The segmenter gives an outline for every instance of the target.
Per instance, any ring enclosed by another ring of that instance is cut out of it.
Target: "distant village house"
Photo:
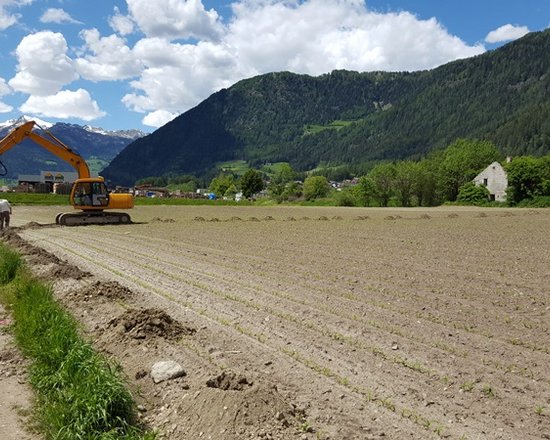
[[[484,170],[475,177],[473,181],[477,185],[484,185],[489,191],[491,201],[506,202],[506,192],[508,185],[508,181],[506,172],[500,163],[496,161],[492,163]]]

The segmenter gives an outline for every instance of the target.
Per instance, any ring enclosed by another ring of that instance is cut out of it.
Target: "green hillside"
[[[312,169],[322,164],[353,164],[391,159],[418,158],[435,149],[443,148],[458,137],[486,139],[495,142],[503,154],[544,154],[550,150],[550,51],[550,30],[528,35],[497,50],[472,58],[453,62],[430,71],[406,73],[336,71],[317,77],[284,72],[267,74],[241,81],[230,88],[219,91],[198,105],[148,136],[137,140],[120,153],[102,173],[114,182],[129,184],[143,177],[190,173],[204,175],[221,162],[243,160],[255,167],[274,162],[290,162],[296,170]]]

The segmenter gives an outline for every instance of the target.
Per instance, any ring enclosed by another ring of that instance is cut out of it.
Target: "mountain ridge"
[[[23,115],[18,118],[8,120],[0,123],[0,139],[15,127],[31,120],[36,122],[35,130],[47,129],[64,143],[84,157],[93,168],[103,167],[127,146],[131,142],[146,134],[138,130],[126,130],[112,131],[86,126],[61,122],[48,122],[32,116]],[[5,177],[11,179],[16,179],[19,174],[39,174],[42,170],[75,171],[71,166],[36,144],[32,141],[27,139],[3,154],[0,159],[5,165],[8,171]],[[100,169],[94,169],[95,173]]]
[[[238,159],[247,161],[251,166],[280,161],[290,162],[297,170],[308,170],[323,164],[352,164],[421,157],[434,150],[443,148],[459,137],[481,138],[495,142],[503,154],[545,154],[550,148],[550,55],[547,50],[550,45],[550,30],[530,34],[503,47],[471,58],[454,61],[434,69],[416,72],[364,72],[335,71],[315,77],[284,72],[270,73],[243,80],[228,88],[215,93],[192,109],[150,134],[133,142],[116,157],[102,173],[111,180],[131,184],[139,178],[169,174],[206,174],[219,162]],[[339,129],[331,128],[330,124],[339,120],[346,122]],[[307,126],[316,128],[308,133]]]

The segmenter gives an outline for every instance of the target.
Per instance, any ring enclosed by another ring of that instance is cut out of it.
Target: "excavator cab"
[[[102,210],[107,208],[109,204],[109,192],[104,182],[103,181],[88,179],[84,180],[80,179],[75,182],[72,190],[73,196],[73,205],[76,209],[80,209],[84,211],[93,210]]]

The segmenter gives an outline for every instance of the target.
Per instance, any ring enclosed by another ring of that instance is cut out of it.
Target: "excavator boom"
[[[110,194],[102,177],[92,177],[88,165],[82,156],[63,143],[49,131],[45,131],[47,138],[32,131],[35,125],[35,121],[29,121],[15,128],[0,141],[0,156],[27,138],[33,141],[54,155],[68,163],[78,172],[78,178],[71,189],[70,201],[74,208],[83,211],[78,213],[60,213],[56,218],[56,223],[69,226],[89,224],[108,224],[131,223],[129,214],[116,212],[104,213],[103,210],[118,209],[131,209],[134,205],[132,194]]]

